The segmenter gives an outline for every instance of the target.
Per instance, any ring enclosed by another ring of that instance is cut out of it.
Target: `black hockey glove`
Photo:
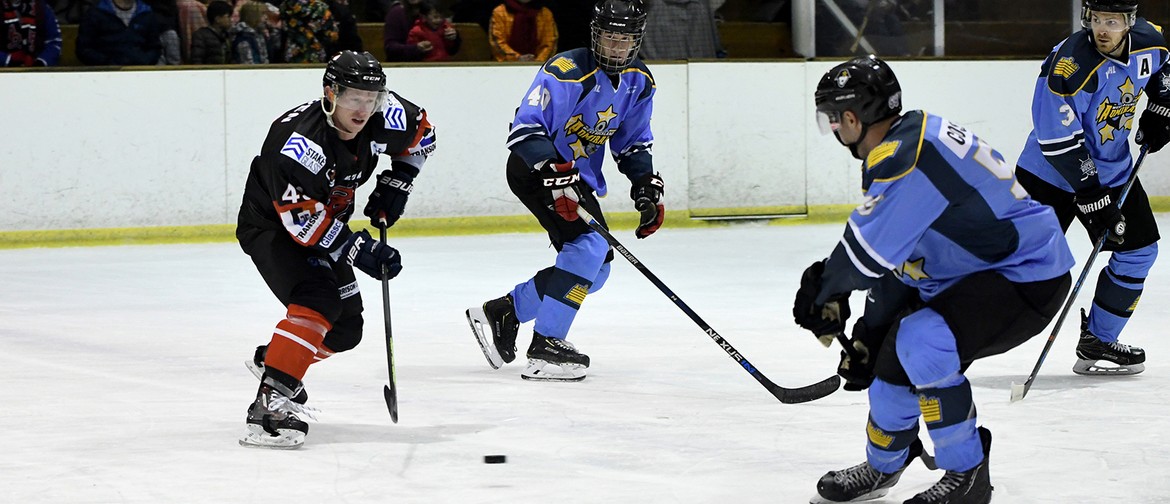
[[[823,345],[829,347],[837,334],[844,334],[845,324],[850,315],[850,310],[848,301],[849,293],[835,296],[823,305],[816,305],[815,301],[820,292],[821,282],[825,264],[823,260],[815,262],[806,269],[802,275],[800,288],[796,294],[793,310],[793,315],[797,324],[813,333]]]
[[[1125,220],[1109,188],[1102,187],[1090,192],[1077,194],[1075,199],[1077,216],[1094,240],[1098,239],[1102,234],[1108,231],[1107,240],[1118,245],[1123,244],[1126,225]]]
[[[539,167],[538,172],[543,187],[549,191],[549,204],[558,215],[563,219],[570,222],[576,221],[579,217],[577,213],[579,196],[577,186],[580,181],[579,171],[572,162],[557,163],[553,160],[547,160]]]
[[[1139,127],[1135,137],[1135,142],[1140,145],[1146,145],[1151,153],[1157,152],[1170,142],[1170,107],[1165,106],[1150,102],[1139,119]]]
[[[633,183],[631,190],[631,197],[634,201],[634,207],[640,214],[640,221],[635,233],[637,239],[644,239],[657,231],[663,222],[664,216],[664,206],[660,201],[664,191],[664,181],[656,174],[646,174]]]
[[[413,187],[412,183],[413,177],[400,171],[384,170],[378,175],[376,185],[364,210],[364,214],[371,219],[372,224],[375,228],[392,227],[403,214],[408,197]]]
[[[873,383],[877,354],[891,326],[870,327],[863,316],[853,325],[852,338],[848,341],[853,348],[852,352],[842,350],[840,363],[837,372],[845,381],[844,389],[848,391],[861,391],[866,389]]]
[[[341,259],[347,263],[376,279],[381,279],[383,272],[387,273],[389,278],[395,278],[402,269],[401,258],[397,250],[376,240],[364,229],[351,235],[341,249]]]

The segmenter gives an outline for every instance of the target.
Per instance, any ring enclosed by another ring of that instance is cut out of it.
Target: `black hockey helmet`
[[[374,91],[381,91],[385,89],[387,79],[380,63],[370,52],[357,52],[349,50],[345,50],[334,56],[327,64],[323,79],[323,86],[337,85],[355,89]]]
[[[591,47],[592,53],[600,68],[607,73],[614,74],[626,69],[637,57],[646,27],[647,12],[641,0],[601,0],[595,5],[591,26]]]
[[[899,114],[902,109],[900,84],[888,64],[874,55],[854,58],[832,68],[820,79],[815,92],[815,101],[819,124],[823,133],[835,132],[843,114],[847,110],[856,114],[861,123],[866,126]]]
[[[1124,28],[1131,28],[1136,22],[1136,15],[1138,7],[1138,0],[1083,0],[1082,13],[1081,19],[1083,28],[1091,29],[1092,12],[1097,12],[1120,13],[1124,14],[1128,25]]]

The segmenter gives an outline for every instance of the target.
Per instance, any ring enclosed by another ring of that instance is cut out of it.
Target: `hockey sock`
[[[1089,331],[1101,340],[1107,342],[1115,342],[1139,302],[1144,286],[1144,282],[1157,254],[1157,243],[1132,251],[1113,253],[1107,266],[1100,273],[1089,318]]]
[[[530,321],[536,317],[537,311],[543,298],[548,278],[552,273],[554,267],[549,267],[540,271],[533,277],[527,281],[516,286],[511,293],[516,314],[518,321],[522,323]]]
[[[537,311],[535,332],[551,338],[565,339],[569,329],[576,314],[589,291],[591,283],[583,278],[555,267],[553,273],[550,275],[546,294]]]
[[[935,457],[938,467],[946,470],[962,472],[975,467],[985,458],[981,440],[976,428],[976,409],[973,401],[970,383],[962,374],[955,374],[936,388],[918,388],[918,400],[923,419],[936,450]]]
[[[275,330],[265,358],[266,368],[278,370],[298,380],[302,380],[308,367],[315,359],[326,333],[331,329],[331,324],[319,313],[309,308],[300,305],[290,304],[286,318],[278,323]]]
[[[868,441],[866,450],[868,463],[878,471],[889,474],[897,472],[905,466],[909,447],[918,437],[919,427],[919,410],[917,398],[908,386],[893,385],[880,379],[875,379],[869,390],[870,414],[866,429]]]

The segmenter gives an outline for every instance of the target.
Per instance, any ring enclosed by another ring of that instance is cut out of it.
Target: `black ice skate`
[[[855,502],[875,499],[886,495],[897,482],[904,471],[914,459],[924,455],[924,449],[920,440],[915,439],[910,446],[905,464],[895,473],[882,473],[873,468],[867,461],[852,467],[837,471],[829,471],[817,483],[817,495],[810,500],[811,504]],[[934,465],[928,454],[923,460],[930,466]]]
[[[962,472],[947,471],[941,480],[925,491],[906,501],[902,504],[987,504],[991,502],[993,489],[989,477],[989,460],[991,440],[991,432],[987,429],[979,426],[978,431],[983,446],[984,458],[980,464],[970,470]]]
[[[572,344],[562,339],[550,338],[534,332],[533,339],[527,353],[529,360],[527,368],[522,372],[522,378],[530,380],[569,381],[579,381],[584,379],[590,360],[588,356],[577,351]]]
[[[1144,371],[1145,351],[1141,348],[1127,345],[1116,342],[1104,342],[1097,338],[1088,328],[1088,319],[1084,309],[1081,309],[1081,334],[1076,350],[1078,359],[1073,368],[1074,373],[1084,375],[1134,375]]]
[[[247,369],[259,380],[263,379],[265,368],[264,360],[266,355],[267,345],[257,346],[253,359],[244,363]],[[291,399],[301,405],[307,403],[307,391],[302,387],[295,397]]]
[[[516,317],[513,299],[509,293],[503,297],[487,301],[480,307],[473,307],[465,311],[469,323],[484,354],[492,368],[497,370],[502,364],[512,362],[515,358],[516,350],[515,345],[519,323]]]
[[[249,406],[244,434],[239,440],[239,445],[247,447],[259,447],[277,449],[296,449],[303,445],[309,426],[296,415],[301,412],[312,418],[311,412],[296,403],[285,393],[280,391],[287,388],[270,379],[262,381],[254,402]]]

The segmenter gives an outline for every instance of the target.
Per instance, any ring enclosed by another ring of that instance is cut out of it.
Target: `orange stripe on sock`
[[[281,371],[299,380],[303,379],[308,367],[314,360],[322,344],[325,335],[332,325],[318,312],[299,305],[290,305],[286,318],[277,324],[265,358],[265,365]]]

